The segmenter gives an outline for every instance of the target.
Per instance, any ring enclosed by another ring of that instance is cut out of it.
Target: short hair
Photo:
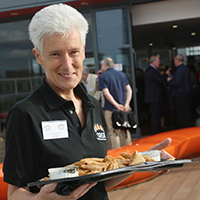
[[[76,31],[80,33],[81,40],[83,47],[86,41],[86,35],[88,31],[88,23],[81,13],[79,12],[75,9],[65,4],[55,4],[46,7],[37,12],[33,17],[29,25],[29,37],[33,44],[35,49],[40,53],[42,54],[43,45],[44,39],[55,34],[59,34],[65,36],[67,36],[68,32],[71,31]]]
[[[152,62],[157,60],[158,56],[153,55],[152,57],[151,55],[149,62],[152,63]]]
[[[179,54],[175,56],[175,58],[182,62],[184,62],[184,56],[181,54]]]
[[[83,66],[82,74],[89,74],[89,68],[87,66]]]
[[[104,63],[105,64],[110,68],[110,67],[114,67],[114,62],[112,58],[108,57],[106,58],[105,58],[102,60]]]

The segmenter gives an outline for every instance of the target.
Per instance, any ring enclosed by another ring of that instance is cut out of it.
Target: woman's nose
[[[70,68],[72,65],[72,58],[67,54],[66,53],[63,57],[62,62],[62,66],[66,68]]]

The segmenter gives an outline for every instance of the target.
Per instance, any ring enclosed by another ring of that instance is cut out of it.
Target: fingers
[[[73,197],[78,198],[82,197],[85,193],[86,193],[93,187],[97,184],[95,181],[94,183],[86,184],[79,186],[78,188],[71,192],[70,197],[72,194]]]
[[[40,192],[36,195],[36,199],[54,199],[50,197],[55,196],[56,192],[55,194],[55,188],[57,184],[58,183],[49,183],[51,184],[47,184],[42,187],[41,188]]]
[[[149,149],[152,150],[160,150],[160,155],[161,159],[169,159],[174,158],[173,156],[168,153],[164,150],[162,150],[170,145],[172,140],[170,139],[172,138],[168,138],[166,139],[160,143],[158,144],[157,144],[151,148]]]
[[[119,104],[117,109],[123,111],[125,111],[125,107],[123,105]]]
[[[72,200],[78,199],[84,195],[86,193],[94,186],[98,183],[95,182],[95,183],[85,184],[78,187],[74,190],[72,192],[71,191],[69,196],[64,196],[64,197],[57,194],[56,195],[55,188],[57,184],[57,183],[48,184],[42,187],[39,193],[38,194],[38,199],[49,199],[47,200],[54,199],[68,199]]]
[[[41,190],[42,191],[45,193],[50,193],[55,191],[55,186],[56,188],[57,183],[49,183],[51,184],[47,184],[42,187]]]
[[[160,153],[161,159],[171,159],[174,158],[172,159],[176,158],[174,157],[164,150],[161,150]]]
[[[169,146],[170,145],[172,140],[170,139],[172,138],[168,138],[166,139],[160,143],[158,144],[157,144],[151,148],[149,149],[152,150],[161,150]]]

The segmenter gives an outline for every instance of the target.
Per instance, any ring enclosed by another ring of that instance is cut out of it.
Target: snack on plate
[[[144,156],[142,155],[136,150],[133,154],[124,152],[121,153],[121,156],[115,157],[108,155],[103,159],[104,158],[85,158],[79,161],[67,166],[78,166],[79,168],[79,176],[97,173],[115,169],[123,167],[137,165],[141,164],[145,162],[151,161],[155,161],[155,160],[148,156]]]
[[[146,160],[150,161],[158,161],[162,160],[160,158],[160,151],[158,150],[149,150],[151,151],[147,151],[141,152],[139,153],[145,157],[147,156],[151,159],[149,160],[148,159],[147,157]],[[154,160],[151,160],[152,159]]]
[[[131,157],[129,163],[130,166],[134,165],[138,165],[141,164],[146,161],[144,157],[136,151],[131,155]]]
[[[48,169],[51,181],[53,179],[65,178],[70,177],[80,176],[79,175],[79,173],[78,166],[71,166],[69,167],[64,167],[56,168],[52,168]]]
[[[133,154],[124,152],[121,153],[121,156],[113,157],[109,155],[108,155],[104,158],[87,158],[81,159],[81,160],[70,165],[68,165],[62,168],[53,168],[49,169],[50,177],[50,179],[56,179],[70,177],[87,175],[106,171],[120,168],[128,166],[132,166],[141,164],[145,162],[152,161],[156,161],[152,158],[146,153],[143,155],[136,150]],[[43,181],[49,179],[49,177],[46,177],[42,179]]]

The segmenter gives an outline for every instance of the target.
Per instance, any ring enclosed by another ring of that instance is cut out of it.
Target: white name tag
[[[43,139],[46,140],[54,139],[67,138],[69,137],[68,132],[67,121],[65,120],[61,120],[57,121],[43,121],[41,122],[42,124]]]

